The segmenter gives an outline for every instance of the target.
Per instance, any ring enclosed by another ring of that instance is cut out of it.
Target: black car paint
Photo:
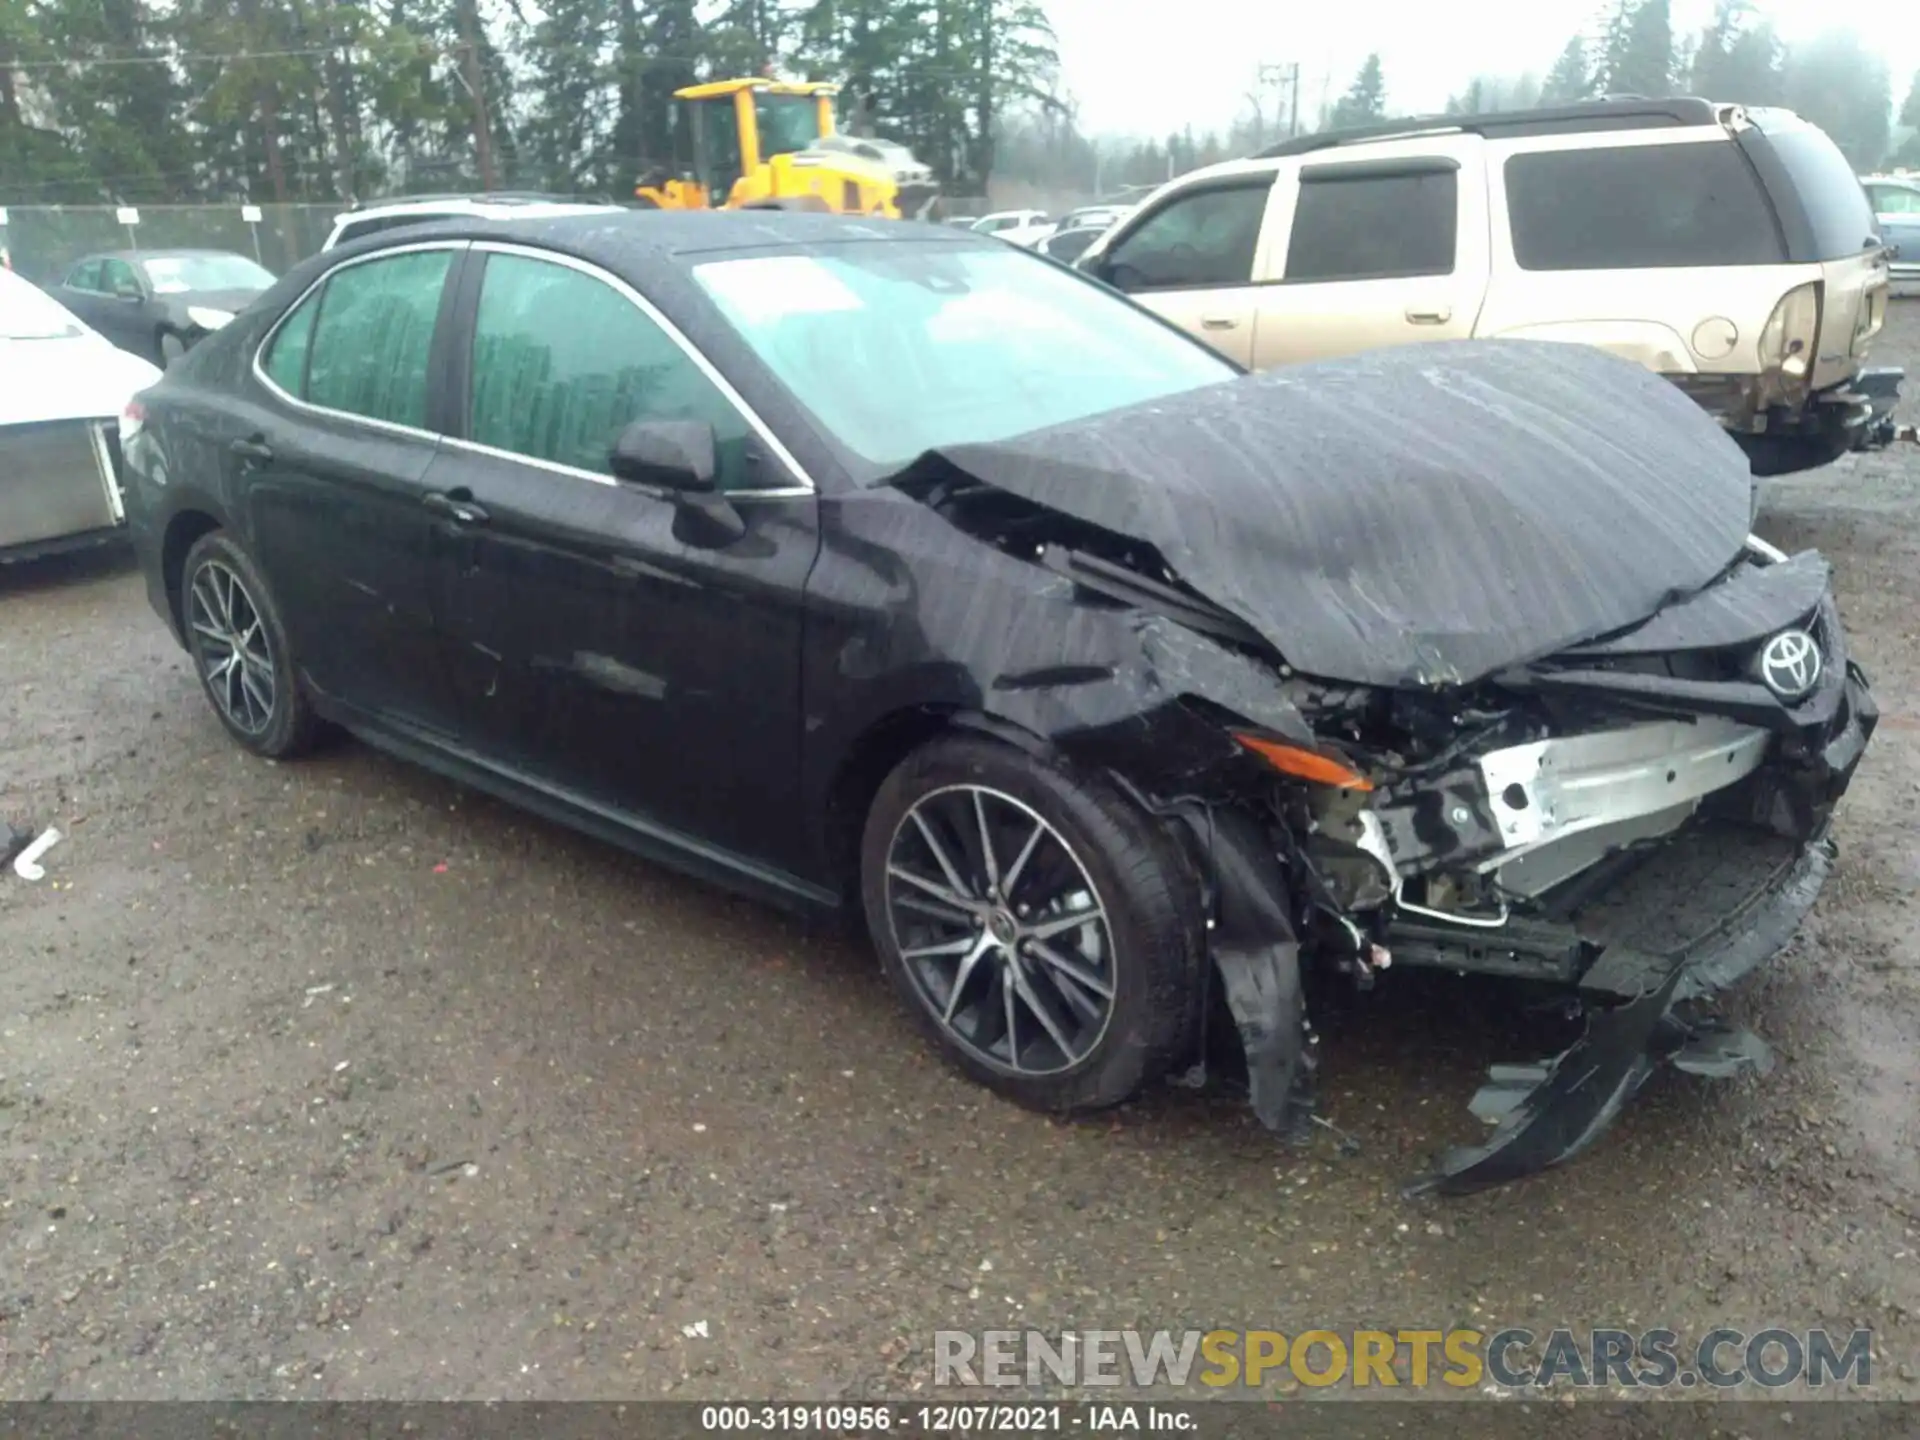
[[[870,486],[704,300],[686,267],[722,255],[872,243],[998,247],[950,229],[808,217],[646,215],[498,225],[475,221],[410,230],[405,244],[519,243],[602,267],[637,289],[707,357],[781,443],[757,457],[769,494],[734,499],[743,533],[728,545],[688,534],[679,498],[550,472],[463,443],[457,333],[472,320],[471,252],[447,280],[430,418],[446,438],[328,418],[261,385],[252,359],[277,319],[329,269],[397,243],[379,236],[310,260],[147,394],[150,421],[133,446],[129,517],[154,605],[180,635],[173,570],[195,533],[217,523],[254,548],[278,588],[317,708],[380,745],[690,871],[804,908],[842,905],[866,794],[913,743],[943,726],[968,725],[1107,769],[1177,828],[1219,927],[1215,964],[1249,1056],[1256,1109],[1267,1123],[1296,1132],[1311,1106],[1313,1066],[1297,972],[1314,877],[1284,866],[1237,806],[1265,773],[1227,734],[1227,722],[1314,745],[1298,679],[1232,643],[1235,625],[1310,654],[1334,678],[1442,689],[1580,642],[1603,645],[1650,616],[1734,610],[1752,624],[1776,618],[1776,604],[1690,598],[1732,565],[1753,506],[1744,474],[1719,430],[1634,366],[1561,347],[1433,347],[1225,385],[1012,442],[929,456],[890,485]],[[1092,552],[1154,550],[1195,593],[1133,600],[1072,556],[1076,537]],[[1238,442],[1296,484],[1293,536],[1278,535],[1255,467],[1234,461]],[[1442,583],[1469,590],[1461,625],[1408,640],[1405,628]],[[1647,405],[1639,436],[1612,440],[1578,387],[1590,381],[1612,402]],[[1625,535],[1596,499],[1559,506],[1568,485],[1595,486],[1660,535]],[[1560,530],[1569,517],[1611,525],[1611,541],[1665,559],[1669,573]],[[1498,1163],[1553,1164],[1579,1144],[1541,1143],[1537,1126]],[[1442,463],[1367,443],[1400,429],[1437,435]],[[1381,454],[1394,459],[1420,503],[1394,506]],[[1540,373],[1565,414],[1546,419],[1526,396]],[[1399,589],[1394,606],[1358,604],[1387,575]],[[1044,544],[999,543],[1034,521]],[[1355,414],[1377,383],[1396,401]],[[1484,526],[1517,549],[1504,555],[1476,538]],[[1799,595],[1810,561],[1781,570]],[[1338,404],[1312,398],[1322,376]]]
[[[191,346],[214,332],[194,321],[188,310],[199,307],[237,314],[264,293],[254,289],[157,293],[144,268],[143,256],[215,252],[152,251],[142,252],[114,252],[81,258],[68,268],[68,279],[89,261],[113,259],[126,263],[134,272],[141,290],[137,297],[73,287],[63,281],[50,292],[80,318],[119,347],[158,364],[165,364],[159,337],[166,333],[178,338],[183,346]]]

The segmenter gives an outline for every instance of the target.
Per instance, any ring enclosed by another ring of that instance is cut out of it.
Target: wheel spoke
[[[932,855],[952,889],[960,897],[969,896],[970,888],[953,863],[917,806],[911,813],[911,817],[926,846]]]
[[[942,1017],[943,1023],[951,1024],[966,986],[980,960],[992,946],[992,940],[983,934],[960,961],[947,999]]]
[[[969,897],[897,865],[889,865],[888,873],[891,877],[907,882],[935,898],[957,908],[964,913],[969,912],[973,902]]]
[[[952,955],[962,955],[979,945],[979,936],[970,933],[955,940],[903,949],[901,953],[901,958],[910,960]]]
[[[928,895],[906,892],[893,897],[892,903],[896,909],[905,909],[946,923],[971,926],[975,917],[970,912]]]
[[[1029,938],[1028,942],[1029,952],[1050,968],[1102,999],[1111,1001],[1114,992],[1109,984],[1064,956],[1043,941]]]
[[[976,789],[972,793],[972,806],[978,829],[982,863],[988,888],[990,894],[999,894],[1001,889],[999,871],[986,814],[982,792]]]
[[[272,708],[271,694],[262,688],[259,680],[251,667],[241,666],[241,687],[250,704],[249,713],[253,714],[257,708],[260,723],[264,723],[271,714]]]
[[[1021,930],[1021,938],[1031,940],[1045,940],[1095,921],[1105,920],[1103,908],[1096,905],[1088,909],[1068,912],[1064,914],[1023,926]]]
[[[1016,960],[1007,965],[1007,973],[1013,984],[1013,988],[1019,999],[1041,1024],[1067,1061],[1078,1059],[1075,1051],[1035,988],[1029,984]]]
[[[1009,1063],[1017,1072],[1020,1068],[1015,990],[1010,978],[1013,966],[1011,961],[1001,969],[1001,988],[1003,996]]]
[[[1009,903],[1014,899],[1016,889],[1028,863],[1041,840],[1047,832],[1045,824],[1036,819],[1032,830],[1006,874],[1002,883],[1002,894]]]

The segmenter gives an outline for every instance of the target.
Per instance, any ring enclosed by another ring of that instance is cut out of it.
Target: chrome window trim
[[[284,403],[301,412],[362,425],[391,434],[439,443],[447,438],[429,430],[311,403],[288,393],[267,375],[262,361],[287,321],[333,277],[348,268],[409,253],[436,251],[462,252],[470,248],[471,242],[464,240],[438,240],[397,246],[353,257],[330,267],[312,281],[295,302],[287,307],[254,349],[250,366],[256,381]],[[316,314],[314,334],[320,317]]]
[[[572,269],[607,285],[629,302],[672,341],[739,414],[776,459],[803,483],[799,484],[717,492],[728,500],[794,498],[819,494],[818,483],[768,425],[718,369],[659,308],[622,279],[594,263],[554,251],[502,241],[474,241],[474,251],[515,255]],[[454,437],[444,437],[450,444],[603,483],[618,484],[614,477]]]

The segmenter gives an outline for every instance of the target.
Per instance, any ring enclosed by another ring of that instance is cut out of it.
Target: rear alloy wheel
[[[1191,1034],[1200,949],[1185,880],[1172,847],[1146,816],[1101,784],[1005,746],[969,737],[938,740],[903,763],[877,796],[863,848],[863,886],[869,924],[885,966],[923,1027],[970,1075],[1031,1107],[1051,1111],[1088,1110],[1122,1102],[1166,1070]]]
[[[215,531],[195,542],[182,568],[181,607],[183,625],[202,685],[221,723],[239,743],[259,755],[276,758],[295,754],[310,742],[316,722],[296,682],[283,627],[265,583],[247,554],[223,532]]]

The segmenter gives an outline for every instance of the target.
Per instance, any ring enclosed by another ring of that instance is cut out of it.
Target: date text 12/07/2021
[[[1056,1434],[1080,1432],[1090,1434],[1144,1432],[1191,1433],[1199,1428],[1190,1407],[1158,1404],[1011,1405],[1007,1404],[853,1405],[730,1404],[702,1406],[699,1427],[706,1432],[811,1432],[825,1434],[923,1433],[928,1434]]]

